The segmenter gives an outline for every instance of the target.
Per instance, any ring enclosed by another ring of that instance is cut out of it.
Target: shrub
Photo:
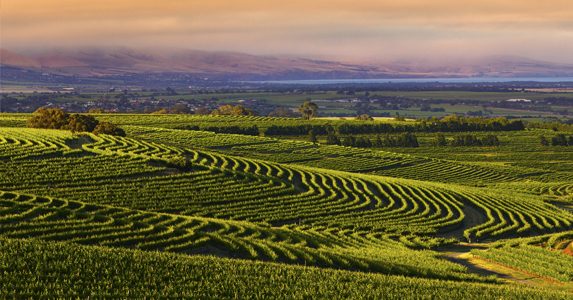
[[[114,124],[107,122],[100,122],[95,128],[93,131],[94,134],[105,134],[119,136],[126,136],[126,134],[124,130],[118,127]]]
[[[85,115],[75,114],[68,117],[68,124],[63,127],[63,129],[67,129],[73,132],[93,132],[96,127],[99,123],[93,116]]]

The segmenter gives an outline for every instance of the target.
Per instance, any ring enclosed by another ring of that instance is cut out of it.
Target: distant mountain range
[[[183,74],[216,79],[243,80],[317,79],[382,78],[423,77],[543,77],[573,76],[573,65],[539,61],[520,57],[496,56],[470,60],[447,62],[417,61],[396,61],[388,63],[352,63],[283,56],[265,56],[226,52],[210,52],[191,50],[169,51],[155,51],[120,48],[110,49],[53,50],[28,54],[19,53],[5,49],[0,49],[0,64],[5,69],[52,74],[61,76],[100,77],[140,74]]]

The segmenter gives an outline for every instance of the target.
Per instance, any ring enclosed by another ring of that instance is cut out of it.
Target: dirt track
[[[460,243],[462,244],[448,246],[437,250],[443,258],[450,261],[467,267],[469,273],[484,276],[492,276],[508,283],[521,284],[540,287],[548,287],[573,292],[573,283],[564,283],[524,271],[483,259],[470,253],[472,249],[483,249],[487,248],[487,244],[476,244]]]

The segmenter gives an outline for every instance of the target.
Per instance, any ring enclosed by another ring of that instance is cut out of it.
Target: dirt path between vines
[[[464,232],[467,228],[471,228],[487,222],[487,218],[485,212],[481,212],[478,208],[472,205],[473,204],[464,203],[462,210],[465,216],[462,222],[457,229],[441,234],[440,237],[451,238],[455,238],[460,241],[465,241]]]
[[[493,276],[507,283],[521,284],[533,287],[542,287],[563,290],[573,293],[573,283],[566,283],[555,280],[517,269],[494,262],[490,261],[474,255],[469,252],[473,249],[486,249],[488,245],[482,244],[475,244],[461,243],[461,244],[449,246],[438,250],[443,258],[447,260],[467,267],[469,273],[484,276]]]

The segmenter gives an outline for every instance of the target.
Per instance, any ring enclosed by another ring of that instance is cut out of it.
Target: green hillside
[[[229,134],[183,128],[200,118],[180,116],[103,115],[99,118],[119,124],[128,133],[126,137],[48,129],[23,128],[27,115],[0,115],[0,154],[0,287],[0,294],[9,297],[76,297],[99,296],[122,297],[271,298],[475,298],[499,298],[566,299],[573,290],[571,269],[573,237],[573,146],[539,146],[539,135],[552,135],[545,129],[473,133],[477,135],[496,134],[500,139],[500,146],[436,147],[430,144],[436,133],[417,133],[422,144],[416,148],[359,148],[306,141],[306,137]],[[294,123],[295,119],[200,117],[202,123],[267,126],[275,122]],[[331,126],[338,121],[319,120],[306,123]],[[515,279],[525,273],[533,276],[525,282]],[[462,133],[447,132],[449,140]],[[496,267],[516,273],[495,272]]]

